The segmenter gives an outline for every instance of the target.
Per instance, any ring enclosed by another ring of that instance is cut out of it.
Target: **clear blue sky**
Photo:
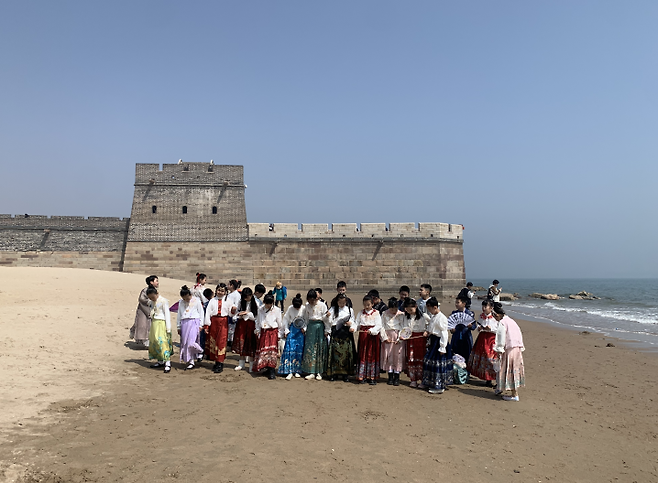
[[[130,216],[134,163],[174,163],[179,159],[245,165],[249,222],[371,222],[438,221],[465,224],[467,278],[544,277],[658,277],[658,1],[646,1],[344,1],[322,2],[294,1],[205,2],[157,1],[3,1],[0,5],[0,212],[59,215]]]

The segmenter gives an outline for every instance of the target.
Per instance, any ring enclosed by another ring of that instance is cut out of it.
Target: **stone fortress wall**
[[[270,287],[280,280],[292,291],[303,291],[318,286],[331,291],[338,280],[345,280],[352,291],[376,287],[385,292],[395,292],[402,283],[417,288],[423,281],[432,284],[438,296],[453,295],[464,285],[463,225],[440,223],[343,223],[325,224],[247,223],[242,166],[221,166],[204,163],[180,163],[176,164],[136,164],[135,190],[131,219],[0,215],[0,266],[51,266],[123,271],[192,280],[197,271],[207,272],[212,282],[238,278],[247,286],[260,282]]]

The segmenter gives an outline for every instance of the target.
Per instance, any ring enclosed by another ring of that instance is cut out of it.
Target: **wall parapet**
[[[135,185],[147,185],[151,184],[171,186],[188,185],[192,182],[196,186],[223,186],[244,188],[243,165],[216,165],[208,163],[184,162],[180,164],[163,164],[161,169],[159,164],[136,164]]]
[[[371,240],[415,240],[420,239],[427,240],[456,241],[463,242],[463,225],[443,223],[388,223],[360,223],[308,224],[280,223],[248,223],[250,241],[267,240],[275,241],[285,239],[336,240],[340,239]]]
[[[52,230],[75,231],[120,231],[127,232],[131,218],[107,217],[60,216],[30,215],[16,215],[0,214],[0,230]]]

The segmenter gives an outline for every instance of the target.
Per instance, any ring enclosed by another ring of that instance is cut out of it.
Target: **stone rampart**
[[[436,223],[388,223],[364,223],[304,224],[279,223],[248,223],[249,240],[286,238],[305,239],[322,239],[327,238],[331,239],[344,238],[365,239],[369,238],[390,240],[407,238],[418,239],[434,238],[448,240],[463,240],[463,226],[458,224]]]

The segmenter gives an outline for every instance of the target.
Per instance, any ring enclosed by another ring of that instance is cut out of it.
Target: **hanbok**
[[[501,391],[508,390],[514,390],[525,385],[525,377],[524,364],[522,353],[525,349],[521,331],[517,323],[508,316],[504,316],[499,322],[496,334],[495,345],[494,350],[501,355],[500,368],[497,379],[497,390]]]
[[[305,342],[303,354],[302,367],[302,371],[309,374],[321,374],[326,371],[328,352],[328,345],[326,335],[330,332],[330,328],[325,320],[325,315],[327,311],[326,305],[322,302],[318,301],[314,306],[309,303],[305,304],[304,317]]]
[[[428,348],[425,355],[423,365],[423,373],[422,384],[432,390],[441,390],[453,383],[453,367],[452,356],[448,339],[448,323],[447,319],[441,312],[432,316],[428,315],[424,316],[429,320],[428,332],[430,332]]]
[[[353,334],[349,328],[355,324],[354,314],[352,309],[346,305],[345,307],[339,309],[338,315],[336,317],[333,306],[330,310],[330,314],[331,334],[329,348],[329,353],[327,371],[327,376],[334,376],[338,375],[345,376],[354,375],[356,359],[357,354]],[[351,325],[347,325],[349,321]]]
[[[358,355],[356,376],[358,380],[362,381],[364,379],[375,380],[379,378],[380,366],[380,334],[382,327],[381,317],[380,312],[373,308],[369,311],[364,310],[359,313],[356,318],[356,327],[359,333],[358,344]]]
[[[285,314],[279,336],[282,340],[285,336],[285,343],[280,360],[278,373],[284,375],[298,373],[302,372],[302,361],[304,349],[304,333],[301,331],[304,324],[303,312],[304,314],[304,306],[297,309],[290,305]]]
[[[494,350],[495,342],[495,334],[498,323],[492,315],[488,316],[481,312],[478,326],[479,332],[472,351],[468,360],[467,369],[470,374],[482,380],[489,381],[495,381],[497,376],[494,366],[496,358],[496,354]]]
[[[225,313],[224,304],[230,304],[221,299],[214,298],[210,300],[206,309],[205,321],[204,325],[208,326],[208,332],[205,345],[205,355],[208,360],[222,363],[225,361],[228,335],[228,317],[221,314]]]
[[[253,370],[258,372],[265,368],[276,369],[278,361],[278,346],[279,330],[282,323],[281,309],[276,306],[272,306],[270,310],[266,310],[264,306],[258,313],[256,320],[256,334],[258,338],[257,346]]]

